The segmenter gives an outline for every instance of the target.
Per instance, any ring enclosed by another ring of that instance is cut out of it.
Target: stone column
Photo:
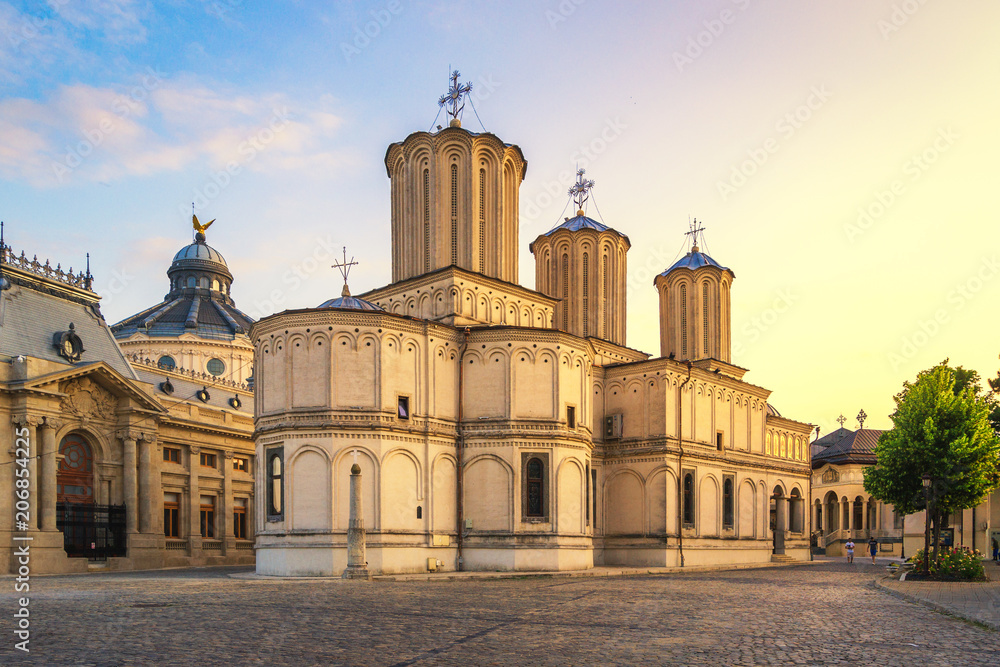
[[[27,428],[28,434],[22,437],[28,440],[28,498],[28,522],[30,531],[39,527],[38,482],[38,467],[35,462],[39,449],[37,426],[41,425],[41,418],[27,415],[14,415],[11,419],[15,431],[12,446],[13,457],[10,469],[11,479],[10,488],[12,494],[18,480],[17,471],[20,467],[17,462],[20,455],[16,453],[16,442],[19,438],[17,434]],[[10,517],[11,525],[16,526],[15,518],[16,514],[16,501],[12,508],[14,512]]]
[[[234,454],[233,450],[224,450],[223,455],[223,488],[220,511],[222,512],[222,520],[219,524],[221,532],[220,538],[222,542],[222,555],[227,555],[231,546],[235,551],[235,541],[233,521],[233,503],[232,466]]]
[[[360,466],[356,463],[351,467],[350,488],[350,509],[348,535],[348,564],[341,578],[348,579],[371,579],[367,567],[365,549],[365,531],[363,523],[361,472]]]
[[[62,426],[61,422],[46,417],[44,424],[39,429],[41,436],[41,470],[39,495],[41,523],[41,530],[57,531],[56,524],[57,476],[57,448],[55,436],[56,430]]]
[[[199,469],[201,448],[193,445],[190,449],[189,489],[188,505],[189,509],[189,554],[193,556],[196,551],[201,551],[200,506]]]
[[[132,429],[124,429],[117,434],[118,438],[122,440],[123,446],[123,497],[126,508],[126,533],[131,534],[137,533],[138,497],[137,472],[137,454],[136,443],[139,438],[139,432]]]
[[[153,477],[152,453],[154,442],[152,434],[143,434],[139,442],[138,457],[138,491],[139,531],[148,534],[156,533],[153,508],[154,496],[158,487]]]

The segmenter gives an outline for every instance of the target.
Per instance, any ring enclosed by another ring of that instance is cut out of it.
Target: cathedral
[[[754,563],[809,558],[810,425],[784,417],[767,402],[771,391],[744,381],[745,369],[732,364],[730,310],[734,272],[700,250],[694,229],[689,252],[654,279],[660,310],[660,351],[656,358],[626,345],[627,235],[585,214],[590,183],[580,174],[571,191],[577,214],[530,243],[535,260],[535,289],[518,285],[518,192],[528,164],[520,148],[490,133],[471,133],[460,124],[462,89],[455,78],[441,105],[449,104],[449,125],[431,133],[419,131],[388,147],[384,162],[391,185],[391,283],[356,297],[350,294],[345,256],[343,293],[314,308],[283,311],[252,324],[248,335],[254,349],[256,480],[256,571],[272,575],[340,575],[347,563],[351,468],[359,465],[368,569],[380,574],[447,570],[582,570],[598,565],[659,566]]]

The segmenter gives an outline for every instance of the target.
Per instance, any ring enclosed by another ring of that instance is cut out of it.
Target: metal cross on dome
[[[862,409],[857,416],[857,419],[860,425],[860,429],[863,429],[864,422],[867,418],[866,412]]]
[[[844,417],[842,413],[836,420],[840,425],[842,429],[844,424],[847,421],[845,417]]]
[[[450,78],[451,82],[447,94],[443,95],[439,98],[439,106],[444,107],[451,105],[450,109],[446,108],[446,112],[452,119],[457,119],[464,108],[464,97],[470,93],[472,89],[472,83],[459,84],[458,79],[461,73],[457,70],[453,70]]]
[[[691,236],[692,248],[696,248],[697,244],[698,234],[704,231],[705,228],[703,226],[699,226],[697,219],[693,219],[689,224],[690,230],[684,234],[690,236]]]
[[[584,203],[589,199],[589,192],[595,186],[595,181],[591,180],[585,180],[583,177],[585,173],[585,169],[578,169],[577,174],[577,180],[573,186],[568,190],[568,194],[572,197],[578,211],[582,211]]]
[[[346,257],[346,245],[343,249],[343,262],[336,262],[332,265],[332,268],[336,268],[341,272],[344,283],[344,287],[342,292],[342,296],[350,296],[348,285],[348,278],[351,267],[359,264],[352,257],[349,262]]]

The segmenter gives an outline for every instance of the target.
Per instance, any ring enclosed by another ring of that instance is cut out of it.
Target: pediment
[[[113,419],[121,399],[133,399],[142,409],[162,413],[166,412],[160,404],[133,381],[123,376],[105,362],[101,361],[88,364],[80,364],[68,369],[36,377],[21,383],[12,384],[10,388],[62,394],[61,408],[70,414],[87,415],[105,419]]]

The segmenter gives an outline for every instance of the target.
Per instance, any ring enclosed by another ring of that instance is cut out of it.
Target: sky
[[[527,244],[562,220],[576,167],[597,182],[586,213],[629,236],[628,345],[658,355],[658,302],[652,279],[685,251],[685,233],[693,217],[705,226],[704,250],[736,274],[732,295],[733,363],[749,369],[745,380],[773,391],[770,401],[784,416],[834,430],[842,413],[852,429],[862,408],[870,428],[886,428],[901,384],[944,359],[995,378],[1000,344],[995,332],[1000,294],[1000,231],[997,214],[1000,96],[1000,3],[983,0],[846,0],[822,4],[791,0],[448,2],[245,2],[241,0],[53,0],[0,3],[0,216],[13,249],[79,269],[88,253],[103,312],[111,324],[160,301],[168,289],[166,271],[175,252],[191,241],[191,202],[202,222],[216,218],[207,238],[229,261],[236,305],[256,319],[289,308],[313,307],[340,293],[340,275],[330,267],[344,247],[359,263],[349,278],[355,295],[391,281],[389,183],[382,160],[389,144],[443,122],[437,104],[452,68],[474,87],[462,124],[520,146],[529,164],[520,192],[520,283],[533,288],[535,269]]]

